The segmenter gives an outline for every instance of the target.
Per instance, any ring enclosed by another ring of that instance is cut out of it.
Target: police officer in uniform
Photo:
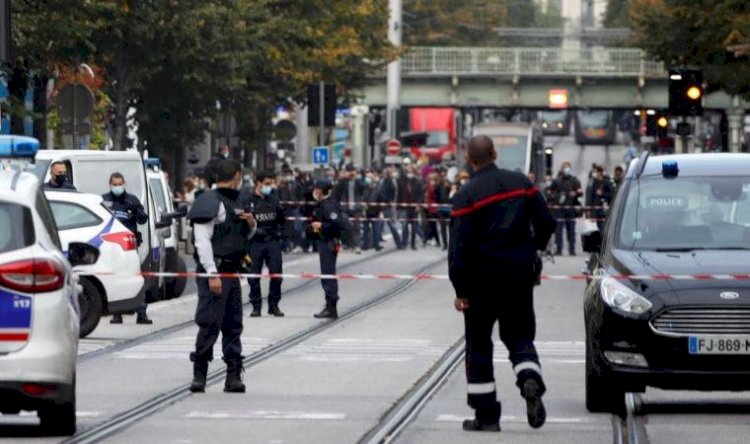
[[[321,274],[336,275],[336,263],[341,244],[340,240],[343,233],[342,211],[338,203],[330,196],[334,185],[329,181],[322,180],[316,182],[314,186],[313,197],[318,202],[313,212],[313,221],[310,226],[311,236],[316,240],[320,260]],[[323,310],[315,314],[314,318],[324,318],[335,319],[339,316],[337,312],[338,290],[338,281],[334,279],[322,279],[321,281],[325,296],[326,304]]]
[[[138,230],[138,225],[148,223],[148,217],[143,206],[137,197],[126,192],[124,176],[118,172],[114,172],[109,178],[110,192],[102,195],[104,203],[121,223],[136,236],[138,247],[142,242],[142,237]],[[137,308],[137,324],[143,324],[148,325],[153,324],[153,320],[149,319],[146,313],[147,305],[145,301]],[[114,314],[110,322],[113,324],[123,324],[122,314]]]
[[[536,268],[534,264],[537,250],[544,250],[556,226],[543,197],[523,173],[501,170],[495,166],[496,153],[491,140],[485,136],[477,136],[470,141],[466,155],[468,161],[475,172],[471,180],[454,196],[451,223],[449,258],[449,274],[457,296],[453,306],[464,314],[466,346],[466,367],[468,387],[468,403],[475,411],[475,418],[463,422],[464,430],[500,431],[501,404],[497,401],[493,367],[493,343],[491,337],[495,322],[499,322],[500,338],[508,348],[521,396],[526,400],[528,423],[535,428],[541,427],[547,417],[541,398],[545,391],[538,355],[533,343],[536,331],[533,295]]]
[[[284,210],[274,192],[274,175],[265,171],[257,175],[254,187],[249,192],[244,189],[240,196],[240,200],[243,208],[254,215],[257,225],[255,234],[247,249],[251,261],[250,272],[255,274],[261,273],[264,262],[271,274],[282,274],[282,232],[285,222]],[[278,317],[285,316],[278,307],[281,297],[282,278],[272,278],[269,285],[268,304],[268,314]],[[248,280],[250,287],[250,300],[253,308],[250,317],[261,317],[261,284],[259,278],[252,278]]]
[[[252,235],[256,223],[253,216],[242,209],[239,199],[239,190],[242,184],[241,164],[232,160],[219,160],[212,165],[212,173],[216,179],[216,189],[205,192],[194,203],[188,215],[193,227],[195,254],[198,273],[239,273],[246,255],[245,244]],[[243,328],[242,317],[242,298],[239,278],[216,277],[197,278],[198,298],[195,321],[199,328],[196,341],[196,350],[189,356],[194,365],[194,378],[190,388],[191,392],[204,392],[209,363],[213,358],[213,347],[221,331],[222,337],[223,359],[228,366],[224,392],[245,392],[241,374],[243,370],[241,336]]]

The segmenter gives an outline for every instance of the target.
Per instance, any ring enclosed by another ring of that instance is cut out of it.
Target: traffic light
[[[677,116],[698,116],[703,114],[703,76],[701,71],[696,69],[682,68],[673,68],[669,70],[669,109],[670,115]]]
[[[669,118],[666,114],[660,113],[651,113],[651,112],[647,115],[646,122],[646,135],[659,138],[664,138],[668,136],[669,128]]]
[[[316,84],[314,85],[309,85],[307,90],[308,104],[308,126],[313,127],[319,126],[320,122],[320,86]],[[329,127],[335,126],[336,106],[337,102],[335,85],[326,84],[324,88],[324,119],[324,126]]]

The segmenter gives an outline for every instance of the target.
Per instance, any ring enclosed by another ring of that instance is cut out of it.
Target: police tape
[[[398,218],[376,217],[349,217],[349,221],[360,222],[450,222],[451,218],[439,217],[432,217],[428,216],[423,218]],[[284,218],[288,221],[315,221],[316,219],[311,217],[297,216],[289,216]],[[574,221],[582,218],[559,218],[555,220],[559,222]],[[605,221],[607,218],[584,218],[593,221]]]
[[[363,202],[340,202],[340,205],[345,208],[365,208],[369,207],[378,208],[393,208],[416,209],[436,208],[439,209],[444,208],[449,209],[453,206],[449,203],[403,203]],[[605,205],[599,206],[563,205],[547,205],[551,209],[595,210],[606,210],[610,207]],[[281,206],[315,206],[319,202],[311,201],[280,201]]]
[[[441,274],[328,274],[302,273],[295,274],[283,273],[214,273],[216,274],[193,272],[142,272],[138,274],[145,277],[186,278],[207,278],[216,277],[225,278],[258,279],[339,280],[449,280],[449,275]],[[585,274],[573,275],[559,275],[543,274],[539,277],[543,280],[560,281],[579,281],[600,280],[607,278],[618,280],[651,281],[668,281],[672,280],[693,281],[739,281],[750,280],[750,274],[667,274],[645,275],[589,275]],[[127,275],[123,273],[87,272],[79,272],[78,276],[110,276]]]

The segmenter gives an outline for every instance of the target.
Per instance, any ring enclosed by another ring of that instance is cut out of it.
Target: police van
[[[112,173],[119,172],[125,177],[126,191],[139,199],[148,215],[148,222],[139,226],[137,235],[143,240],[138,249],[142,272],[164,272],[166,255],[162,231],[172,226],[171,216],[159,214],[153,195],[148,183],[142,158],[137,150],[117,151],[77,150],[40,150],[36,157],[35,174],[46,181],[49,180],[49,167],[53,162],[60,161],[66,164],[70,182],[81,192],[102,195],[109,191],[109,178]],[[147,303],[162,299],[161,289],[164,285],[164,277],[146,277],[144,295]]]
[[[169,273],[183,273],[187,271],[186,263],[179,253],[179,244],[182,224],[178,223],[188,212],[184,206],[176,210],[172,198],[172,192],[165,173],[161,169],[161,161],[157,158],[145,158],[144,163],[146,167],[147,181],[152,191],[159,214],[172,216],[173,220],[172,226],[163,232],[166,253],[165,262],[165,271]],[[166,300],[178,297],[184,292],[187,280],[185,277],[167,277],[164,282],[163,293]]]
[[[75,400],[76,366],[79,330],[78,283],[73,270],[74,266],[93,265],[98,261],[99,249],[84,243],[70,242],[66,256],[63,252],[54,217],[39,180],[32,174],[24,171],[27,163],[33,160],[39,145],[37,139],[15,136],[0,136],[0,254],[0,413],[5,415],[36,410],[45,434],[72,435],[76,429],[76,405]]]

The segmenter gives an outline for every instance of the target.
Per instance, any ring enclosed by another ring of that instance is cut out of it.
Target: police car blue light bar
[[[675,161],[664,161],[662,164],[662,173],[663,177],[668,178],[676,178],[679,173],[678,163]]]
[[[37,139],[30,137],[11,135],[0,135],[0,158],[33,159],[39,150],[40,145]]]
[[[160,159],[158,158],[148,158],[144,159],[144,164],[146,168],[150,168],[156,170],[160,169],[161,163]]]

